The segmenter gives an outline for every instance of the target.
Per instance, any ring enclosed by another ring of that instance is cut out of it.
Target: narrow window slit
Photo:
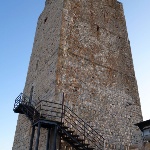
[[[97,31],[99,31],[99,27],[100,28],[97,24]]]
[[[48,18],[47,16],[44,20],[44,24],[45,24]]]
[[[39,69],[38,68],[39,59],[38,61],[37,59],[36,68],[35,70]]]

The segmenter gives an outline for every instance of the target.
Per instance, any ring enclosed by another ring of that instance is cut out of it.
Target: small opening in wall
[[[30,91],[30,95],[29,99],[30,103],[32,102],[33,92],[34,86],[32,86]]]
[[[48,18],[47,16],[44,20],[44,24],[45,24]]]
[[[37,59],[36,68],[35,70],[39,69],[38,68],[39,59],[38,61]]]
[[[97,24],[97,31],[99,31],[99,27],[100,28]]]
[[[74,87],[73,92],[77,92],[78,91],[78,87]]]

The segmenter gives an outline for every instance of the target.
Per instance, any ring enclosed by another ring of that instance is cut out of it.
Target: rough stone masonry
[[[116,0],[46,0],[45,7],[38,20],[32,53],[30,58],[30,62],[24,90],[24,94],[29,96],[32,88],[33,90],[33,99],[35,103],[42,99],[53,101],[61,102],[61,99],[57,93],[65,92],[65,105],[69,106],[72,110],[101,134],[102,134],[108,143],[118,145],[132,145],[141,144],[141,134],[138,128],[134,124],[142,121],[142,116],[137,84],[135,76],[129,39],[128,38],[125,19],[122,4]],[[31,124],[25,115],[19,115],[16,130],[13,147],[12,150],[25,150],[29,149],[29,144],[31,132]],[[39,150],[45,150],[46,134],[44,129],[43,129],[40,137]],[[65,150],[66,148],[62,146],[62,150]]]

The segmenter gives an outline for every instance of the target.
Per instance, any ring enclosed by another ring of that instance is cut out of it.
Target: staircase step
[[[87,148],[87,150],[94,150],[94,148],[90,147],[92,148]]]
[[[78,138],[80,136],[78,135],[72,135],[73,137]]]
[[[78,139],[80,140],[76,139],[80,144],[80,145],[75,141],[70,138],[72,137],[65,137],[62,139],[72,142],[70,143],[74,143],[74,145],[78,147],[81,147],[85,144],[81,143],[85,140],[82,140]]]
[[[72,133],[76,132],[75,131],[67,130],[67,132]]]
[[[78,138],[77,140],[81,142],[85,141],[82,139],[80,139]]]
[[[83,144],[84,146],[88,148],[88,146],[91,144]]]
[[[73,140],[69,137],[64,137],[63,139],[71,141]]]
[[[80,149],[78,148],[83,149],[83,145],[81,143],[80,145],[76,143],[74,144],[76,148],[77,147],[78,149]]]
[[[62,126],[63,129],[68,129],[70,127]]]

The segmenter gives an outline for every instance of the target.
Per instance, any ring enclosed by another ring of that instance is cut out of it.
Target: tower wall
[[[133,125],[137,122],[140,122],[142,119],[139,96],[134,71],[130,46],[122,4],[114,0],[71,0],[73,1],[65,0],[64,4],[61,35],[60,51],[58,59],[57,80],[58,88],[65,93],[65,104],[72,108],[76,113],[103,135],[106,140],[114,144],[135,144],[141,141],[140,131]]]
[[[23,93],[28,96],[30,96],[31,90],[33,86],[33,91],[32,96],[33,102],[37,103],[41,100],[55,101],[54,100],[56,81],[56,66],[58,58],[58,53],[60,40],[61,22],[62,18],[63,0],[47,0],[45,4],[45,7],[38,20],[36,31],[33,48],[32,53],[30,58],[30,62],[27,75],[24,91]],[[31,124],[27,117],[24,115],[19,115],[14,141],[13,148],[13,150],[25,150],[29,149],[29,145],[32,128],[31,129]],[[41,132],[40,137],[39,150],[47,149],[46,148],[46,130],[42,129]],[[35,143],[36,136],[36,132],[35,130],[35,134],[34,143]]]
[[[32,100],[36,103],[42,99],[50,101],[62,102],[61,98],[55,96],[59,93],[65,92],[65,105],[69,106],[72,110],[101,134],[110,144],[125,145],[140,143],[141,139],[140,131],[133,125],[136,123],[142,121],[140,103],[135,75],[133,65],[129,39],[128,38],[124,14],[123,11],[122,4],[114,0],[47,0],[44,10],[40,16],[38,21],[34,43],[24,90],[24,94],[31,96],[31,90],[33,87]],[[24,115],[19,115],[14,141],[13,150],[24,150],[29,148],[29,144],[31,132],[31,124]],[[42,129],[40,139],[39,150],[45,149],[46,143],[46,131]]]

